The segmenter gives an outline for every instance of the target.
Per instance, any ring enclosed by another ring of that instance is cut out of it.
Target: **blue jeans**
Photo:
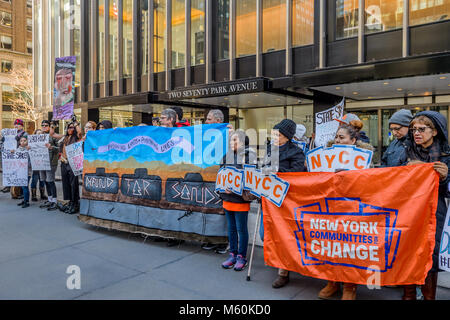
[[[236,254],[246,257],[249,237],[248,230],[248,212],[238,212],[225,210],[225,214],[227,219],[228,227],[228,234],[230,246],[230,252]]]

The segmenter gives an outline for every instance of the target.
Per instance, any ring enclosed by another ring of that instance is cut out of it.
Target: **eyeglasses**
[[[391,126],[390,131],[394,132],[395,130],[397,132],[401,130],[403,127],[392,127]]]
[[[427,128],[430,128],[431,130],[431,127],[427,126],[426,127],[412,128],[409,129],[411,133],[412,132],[414,135],[416,132],[420,133],[424,133]]]
[[[68,130],[72,129],[73,131],[74,127],[68,127]]]

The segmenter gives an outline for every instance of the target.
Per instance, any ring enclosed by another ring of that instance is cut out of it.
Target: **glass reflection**
[[[182,68],[185,66],[185,56],[186,52],[185,50],[186,46],[185,23],[185,0],[173,0],[172,3],[172,51],[171,55],[172,67],[173,69]]]
[[[267,52],[284,49],[286,42],[286,0],[263,0],[263,52]]]
[[[193,66],[205,63],[205,0],[192,0],[191,3],[191,65]]]
[[[256,0],[237,0],[236,3],[236,56],[239,57],[247,55],[254,55],[256,52]]]
[[[292,46],[300,46],[313,44],[314,38],[314,0],[293,0],[292,11]]]

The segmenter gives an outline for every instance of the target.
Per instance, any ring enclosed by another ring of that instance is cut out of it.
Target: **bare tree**
[[[20,118],[26,121],[34,122],[35,128],[37,128],[37,125],[44,112],[44,108],[35,106],[33,102],[33,96],[34,92],[33,87],[33,72],[27,68],[13,68],[9,75],[11,79],[11,87],[13,88],[13,92],[12,96],[9,100],[14,117]]]

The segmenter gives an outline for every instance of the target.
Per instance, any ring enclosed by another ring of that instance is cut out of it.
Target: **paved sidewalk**
[[[35,202],[30,208],[22,209],[16,206],[17,200],[11,200],[9,194],[0,193],[0,275],[0,299],[166,299],[173,300],[182,299],[205,300],[215,299],[290,300],[317,299],[317,294],[327,281],[292,274],[291,281],[286,287],[279,289],[272,289],[271,284],[277,273],[275,269],[264,265],[262,248],[257,246],[251,281],[246,281],[247,270],[239,273],[232,270],[224,270],[220,265],[227,256],[200,249],[200,243],[187,242],[177,247],[167,247],[165,242],[155,242],[140,235],[136,235],[93,227],[80,222],[76,216],[67,215],[57,211],[50,212],[39,209]],[[383,288],[379,290],[370,290],[366,287],[358,286],[358,299],[368,300],[375,299],[384,300],[388,299],[397,300],[401,298],[402,292],[401,288]],[[81,289],[69,290],[65,284],[71,275],[65,272],[70,265],[79,266],[81,273]],[[450,289],[439,288],[437,298],[450,300]],[[61,196],[60,182],[57,188]]]

